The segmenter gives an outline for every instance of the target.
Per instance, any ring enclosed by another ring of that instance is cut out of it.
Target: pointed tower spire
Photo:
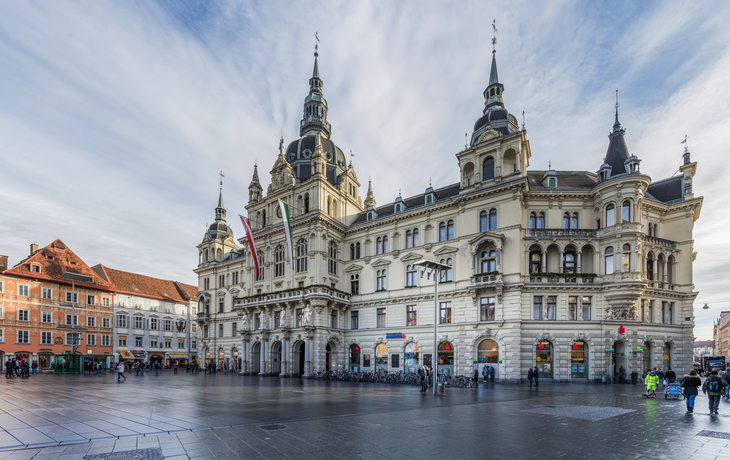
[[[609,144],[606,156],[604,160],[604,166],[610,166],[610,176],[605,179],[614,176],[627,173],[625,163],[630,157],[624,136],[625,130],[618,121],[618,109],[620,105],[618,101],[618,90],[616,90],[615,117],[615,122],[613,126],[613,130],[609,135]]]
[[[305,99],[303,117],[300,124],[300,136],[313,135],[318,133],[322,134],[325,138],[329,138],[331,134],[331,127],[327,120],[327,103],[322,94],[323,81],[321,81],[318,63],[318,47],[319,41],[318,34],[315,33],[316,42],[315,46],[313,74],[309,81],[310,87],[309,95]]]
[[[263,189],[260,183],[257,168],[257,164],[255,163],[253,175],[251,182],[249,186],[249,202],[258,201],[262,200],[262,195]]]
[[[370,179],[369,177],[368,185],[368,189],[367,193],[366,198],[364,201],[364,206],[366,209],[370,207],[371,207],[375,208],[376,204],[376,200],[375,200],[372,188],[372,184]]]
[[[491,107],[504,107],[502,96],[505,87],[499,82],[496,59],[496,45],[497,41],[496,37],[497,31],[495,19],[492,24],[494,33],[492,41],[493,49],[493,53],[491,65],[489,83],[484,92],[485,102],[485,107],[482,113],[486,113]]]

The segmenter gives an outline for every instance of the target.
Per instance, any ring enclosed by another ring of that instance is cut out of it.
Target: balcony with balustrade
[[[350,303],[351,295],[341,291],[322,285],[316,285],[307,287],[286,290],[234,299],[234,310],[244,309],[249,307],[276,304],[286,302],[293,302],[307,300],[313,298],[322,298],[348,304]]]
[[[590,273],[531,273],[526,279],[527,284],[551,284],[574,285],[592,285],[596,284],[596,274]]]
[[[527,230],[527,237],[540,238],[596,238],[598,235],[598,230],[588,229],[572,229],[552,228],[544,229],[531,228]]]
[[[503,286],[503,281],[502,274],[498,273],[485,273],[471,276],[471,282],[468,288],[471,289],[477,289],[493,287],[499,286]]]

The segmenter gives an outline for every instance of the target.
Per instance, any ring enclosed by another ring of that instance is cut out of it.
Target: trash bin
[[[445,384],[443,383],[438,383],[437,390],[437,394],[440,395],[445,395]]]
[[[603,384],[605,384],[607,381],[607,375],[605,374],[603,374],[601,379]]]

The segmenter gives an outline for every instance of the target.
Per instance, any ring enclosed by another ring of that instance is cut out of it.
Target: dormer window
[[[401,205],[399,204],[398,203],[395,207],[395,212],[397,213],[401,212]]]
[[[429,194],[426,198],[426,204],[431,204],[432,202],[432,196],[430,195]]]
[[[367,216],[367,220],[372,220],[373,218],[373,213],[371,212],[369,212]]]
[[[41,272],[41,268],[39,265],[33,264],[31,266],[31,272],[35,273],[39,273]]]
[[[556,178],[552,177],[548,179],[548,187],[550,188],[554,188],[557,186],[556,183]]]

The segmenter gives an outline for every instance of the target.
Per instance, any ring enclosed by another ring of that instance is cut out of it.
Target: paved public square
[[[722,400],[719,416],[709,414],[706,397],[698,396],[694,415],[686,414],[684,400],[648,400],[641,396],[642,386],[625,385],[542,384],[538,389],[522,385],[481,384],[478,389],[449,389],[444,397],[418,393],[418,387],[379,384],[250,377],[225,372],[213,375],[164,372],[139,377],[129,372],[126,382],[117,383],[115,375],[37,375],[25,380],[16,379],[0,381],[0,460],[108,459],[108,454],[140,450],[145,458],[184,459],[235,459],[239,458],[294,459],[554,458],[696,458],[701,459],[730,458],[730,403]]]

